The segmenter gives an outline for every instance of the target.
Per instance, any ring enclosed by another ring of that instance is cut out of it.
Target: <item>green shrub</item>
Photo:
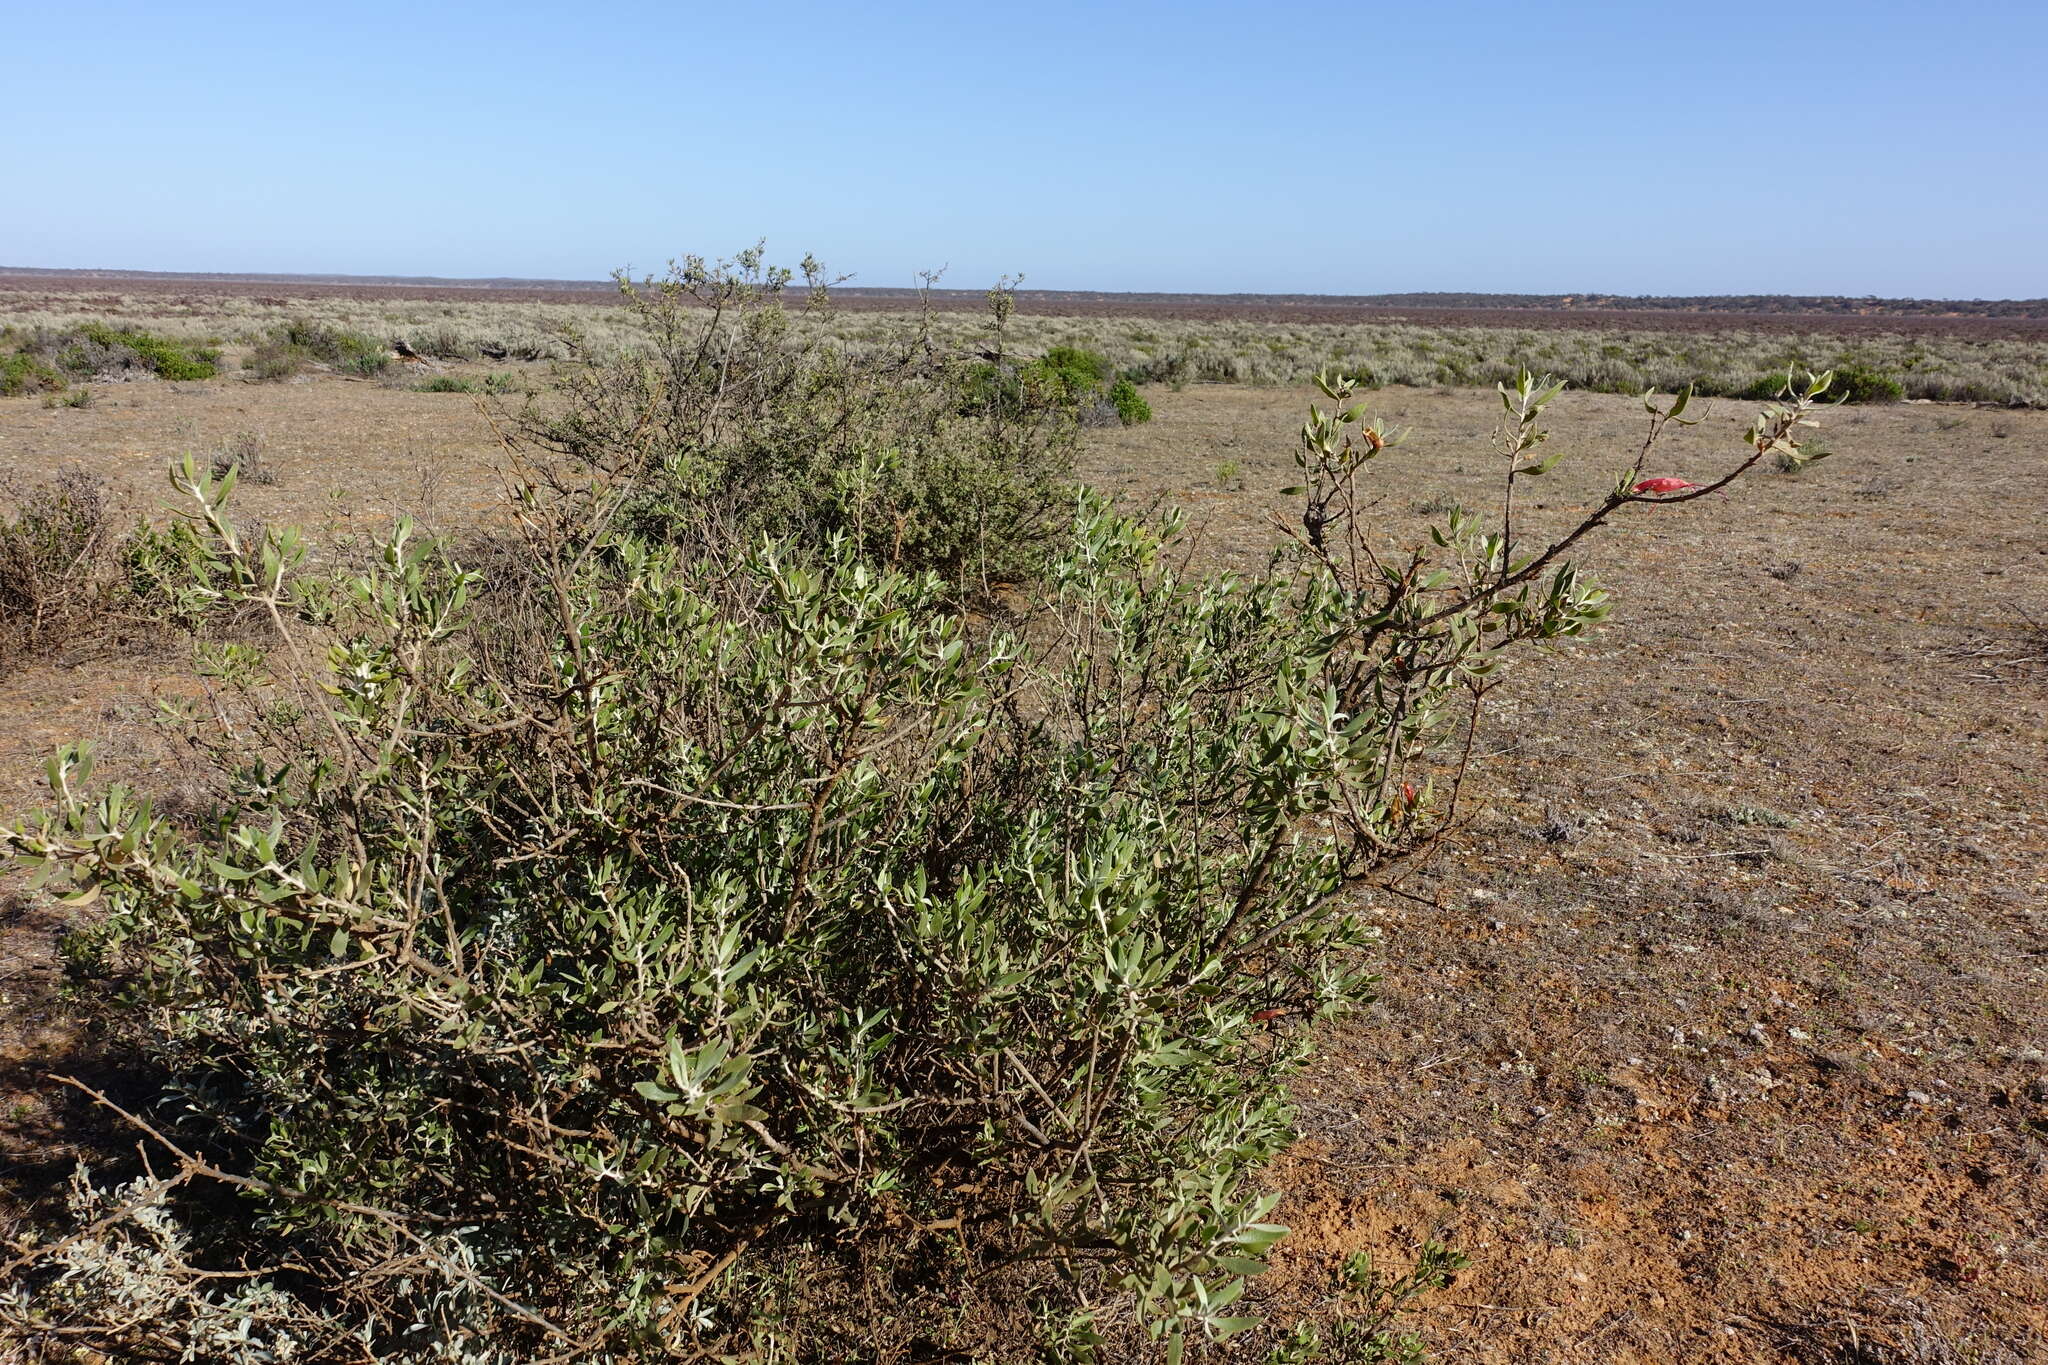
[[[349,373],[365,376],[376,375],[388,367],[393,357],[385,343],[358,333],[345,332],[339,334],[337,358],[332,362],[337,368]]]
[[[67,382],[64,376],[32,355],[21,352],[0,355],[0,396],[18,396],[42,392],[63,390]]]
[[[1051,349],[1024,370],[1024,381],[1027,387],[1039,389],[1048,401],[1074,406],[1095,400],[1104,394],[1116,377],[1115,368],[1108,358],[1097,352],[1070,346],[1058,346]]]
[[[517,376],[509,373],[493,373],[480,377],[448,375],[435,375],[413,385],[413,391],[429,393],[472,393],[501,394],[510,392],[518,386]]]
[[[1139,424],[1150,421],[1153,415],[1150,405],[1142,396],[1133,382],[1127,378],[1119,378],[1109,391],[1108,400],[1114,407],[1119,420],[1126,426]]]
[[[1026,398],[1019,370],[1013,365],[1000,365],[991,361],[978,361],[962,368],[959,372],[957,383],[961,413],[971,415],[987,414],[1006,409],[1013,411],[1021,410]]]
[[[367,334],[305,319],[296,319],[273,329],[266,339],[269,349],[260,344],[257,353],[275,357],[268,365],[279,372],[273,377],[283,377],[305,363],[317,362],[343,372],[368,377],[382,372],[393,360],[391,349],[383,342]]]
[[[471,379],[450,375],[437,375],[413,385],[413,391],[427,393],[473,393],[478,391],[478,384]]]
[[[1360,553],[1364,470],[1395,442],[1334,375],[1303,433],[1300,551],[1256,577],[1182,575],[1172,525],[1135,521],[1081,496],[1011,630],[959,612],[946,578],[887,568],[854,536],[661,544],[620,529],[642,461],[518,489],[520,571],[496,589],[400,524],[366,573],[315,572],[296,532],[240,533],[223,511],[229,488],[187,460],[174,479],[190,513],[163,557],[192,559],[187,601],[244,604],[273,623],[278,650],[213,649],[209,703],[189,716],[227,805],[199,828],[169,820],[118,786],[93,794],[89,756],[69,748],[51,763],[55,810],[3,837],[49,883],[109,907],[100,960],[127,979],[134,1023],[177,1081],[147,1138],[166,1158],[127,1193],[81,1184],[78,1236],[46,1242],[33,1293],[0,1304],[14,1325],[127,1357],[140,1332],[193,1354],[227,1323],[275,1359],[377,1362],[818,1358],[929,1345],[984,1360],[1028,1355],[1027,1315],[1063,1356],[1137,1360],[1253,1330],[1236,1302],[1280,1235],[1256,1175],[1292,1135],[1284,1080],[1310,1053],[1309,1023],[1368,997],[1374,936],[1346,890],[1442,836],[1455,816],[1462,734],[1500,666],[1532,644],[1578,636],[1606,613],[1605,595],[1561,556],[1611,516],[1698,490],[1639,491],[1658,434],[1686,405],[1652,410],[1651,439],[1577,528],[1544,547],[1505,541],[1496,518],[1454,513],[1394,571]],[[1543,475],[1537,419],[1556,391],[1524,377],[1504,392],[1508,481]],[[1725,481],[1795,443],[1819,387],[1761,417]],[[1456,1267],[1440,1247],[1406,1280],[1351,1274],[1366,1309],[1388,1312]],[[534,642],[503,651],[472,623],[494,590],[519,593]],[[193,1203],[206,1182],[231,1184],[243,1207]],[[256,1306],[226,1297],[278,1264]],[[903,1321],[902,1295],[931,1295],[932,1318]],[[940,1313],[973,1291],[996,1317]],[[1355,1346],[1400,1346],[1375,1326]]]
[[[1903,383],[1895,377],[1856,364],[1842,364],[1834,367],[1835,385],[1832,391],[1851,403],[1889,403],[1901,401],[1905,394]]]
[[[984,414],[1001,407],[1020,412],[1036,412],[1086,426],[1118,421],[1128,425],[1150,420],[1151,412],[1130,375],[1119,375],[1110,360],[1100,353],[1076,347],[1057,346],[1021,366],[984,361],[966,368],[961,381],[962,411]]]
[[[1834,380],[1830,394],[1841,401],[1857,404],[1899,402],[1905,395],[1904,383],[1891,376],[1859,365],[1845,364],[1832,369]],[[1770,401],[1785,396],[1792,381],[1790,372],[1781,370],[1758,378],[1735,396],[1760,401]]]
[[[174,341],[136,329],[116,328],[100,323],[89,323],[79,330],[84,345],[67,350],[67,367],[88,374],[107,368],[105,356],[127,365],[127,357],[133,356],[132,366],[146,369],[169,381],[195,381],[216,377],[219,354],[217,348]]]

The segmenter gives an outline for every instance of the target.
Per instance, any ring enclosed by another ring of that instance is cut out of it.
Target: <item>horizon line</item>
[[[1325,293],[1249,290],[1131,290],[1017,287],[1016,294],[1028,297],[1225,300],[1235,299],[1353,304],[1392,300],[1424,302],[1456,298],[1546,301],[1554,306],[1653,302],[1684,303],[1723,300],[1769,300],[1886,305],[1907,304],[2048,304],[2048,298],[2007,296],[1961,298],[1901,295],[1752,292],[1633,294],[1594,290],[1572,291],[1401,290],[1376,293]],[[111,266],[63,267],[0,265],[0,277],[33,278],[185,280],[195,282],[303,284],[491,289],[522,288],[601,293],[617,288],[614,276],[597,279],[505,275],[467,276],[207,270],[195,271],[150,270]],[[849,281],[830,287],[836,292],[957,297],[985,295],[989,289],[976,287],[860,284]],[[1456,307],[1437,301],[1436,307]]]

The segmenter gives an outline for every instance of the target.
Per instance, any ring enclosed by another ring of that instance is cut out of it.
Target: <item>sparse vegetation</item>
[[[255,343],[244,366],[259,378],[273,380],[288,378],[317,363],[347,374],[366,377],[382,373],[394,359],[389,345],[363,332],[301,317],[272,327]]]
[[[257,341],[244,359],[244,368],[258,380],[282,381],[302,373],[311,360],[310,352],[302,346],[296,345],[280,332],[273,332]]]
[[[436,375],[412,385],[414,391],[432,393],[502,394],[514,391],[519,387],[516,375],[505,373],[492,373],[484,376]]]
[[[1156,320],[1018,313],[1010,323],[1010,352],[1029,358],[1063,348],[1092,352],[1134,383],[1306,384],[1324,366],[1341,366],[1368,385],[1491,387],[1526,362],[1592,391],[1632,394],[1692,385],[1701,396],[1764,397],[1791,364],[1801,370],[1831,369],[1842,375],[1852,401],[1884,402],[1896,382],[1903,397],[2048,408],[2048,349],[2038,340],[1916,332],[1794,333],[1754,330],[1736,313],[1706,329],[1521,324],[1512,313],[1494,313],[1469,325],[1395,320],[1355,325],[1315,322]],[[149,325],[189,327],[197,335],[239,335],[252,344],[286,321],[402,339],[420,355],[447,359],[556,360],[611,351],[633,344],[637,326],[629,313],[609,304],[348,300],[271,301],[222,295],[206,319]],[[837,312],[795,318],[794,329],[850,351],[889,343],[920,321],[907,313]],[[75,295],[0,291],[0,307],[53,327],[74,327],[96,318],[152,315],[146,295],[99,315],[77,313]],[[928,318],[934,344],[959,351],[976,349],[982,326],[969,314],[941,311]],[[1858,394],[1861,374],[1874,386]]]

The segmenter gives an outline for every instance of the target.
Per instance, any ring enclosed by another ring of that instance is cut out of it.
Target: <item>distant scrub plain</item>
[[[1619,328],[1593,319],[1576,326],[1560,314],[1531,315],[1526,324],[1483,313],[1470,325],[1430,321],[1281,322],[1250,319],[1041,314],[1018,310],[1011,339],[1025,353],[1073,346],[1105,355],[1134,383],[1306,384],[1322,367],[1341,367],[1368,386],[1487,387],[1510,378],[1524,365],[1562,377],[1578,388],[1621,393],[1676,389],[1691,381],[1702,395],[1757,396],[1790,367],[1870,376],[1858,399],[1883,402],[1895,384],[1899,397],[2048,408],[2048,340],[2022,336],[1952,335],[1925,329],[1920,318],[1903,319],[1897,331],[1870,331],[1888,319],[1844,315],[1842,330],[1786,331],[1786,319],[1674,312],[1668,325]],[[0,290],[0,323],[16,339],[32,328],[62,330],[109,323],[176,338],[254,348],[291,326],[382,336],[438,360],[551,360],[611,354],[632,343],[628,313],[610,302],[516,302],[485,298],[291,297],[149,291],[99,294],[29,288]],[[839,309],[793,316],[793,326],[855,353],[884,346],[904,332],[903,312]],[[974,314],[939,308],[929,318],[934,342],[969,352],[977,345],[982,323]]]

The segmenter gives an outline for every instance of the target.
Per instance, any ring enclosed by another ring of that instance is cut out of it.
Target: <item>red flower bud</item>
[[[1673,477],[1666,476],[1646,479],[1636,483],[1631,491],[1636,494],[1667,494],[1700,488],[1703,485]]]

